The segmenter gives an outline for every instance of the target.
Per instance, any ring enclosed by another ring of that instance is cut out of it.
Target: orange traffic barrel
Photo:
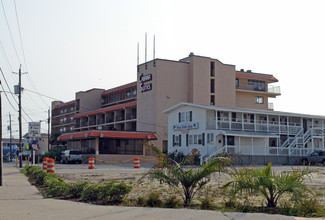
[[[90,156],[88,163],[89,167],[88,165],[88,169],[95,169],[95,158],[91,157]]]
[[[159,157],[158,160],[158,168],[164,168],[163,165],[162,159],[163,161],[162,157]]]
[[[54,159],[50,158],[47,160],[47,172],[50,173],[55,173],[54,163]]]
[[[45,157],[43,159],[43,168],[41,169],[46,170],[47,170],[47,162],[49,158]]]
[[[138,158],[134,158],[134,168],[140,168],[140,159]]]

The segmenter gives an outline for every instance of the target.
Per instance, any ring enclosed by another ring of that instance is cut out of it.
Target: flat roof
[[[116,87],[115,88],[109,89],[103,92],[102,95],[104,95],[114,92],[126,89],[137,85],[137,82],[134,82],[130,83]]]
[[[249,72],[236,71],[236,77],[240,77],[252,79],[258,79],[265,80],[273,82],[278,82],[278,81],[274,76],[269,74],[265,74]]]
[[[317,115],[312,115],[297,113],[287,112],[277,111],[261,110],[255,109],[251,109],[232,107],[213,106],[196,104],[191,103],[181,102],[163,111],[162,113],[168,113],[176,110],[179,108],[186,106],[201,108],[209,110],[221,111],[238,112],[253,114],[260,114],[269,115],[282,116],[301,117],[319,119],[324,119],[325,121],[325,116]]]
[[[75,100],[74,100],[64,103],[58,105],[53,108],[55,109],[63,107],[70,105],[75,104]]]

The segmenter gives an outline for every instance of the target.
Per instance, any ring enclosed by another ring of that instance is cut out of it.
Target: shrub
[[[84,189],[88,184],[88,182],[86,181],[82,181],[84,182],[68,183],[66,184],[65,193],[64,191],[65,196],[69,197],[70,198],[77,198],[81,197],[81,195]]]
[[[167,208],[179,208],[180,206],[181,201],[178,199],[177,199],[175,195],[171,195],[173,196],[168,197],[165,202],[164,205]]]
[[[215,209],[215,206],[213,202],[213,199],[207,196],[199,201],[201,202],[200,205],[200,209],[208,210],[212,210]]]
[[[38,172],[37,171],[36,179],[36,183],[39,184],[43,185],[44,183],[44,178],[46,177],[47,173],[45,171],[41,170]]]
[[[64,195],[66,185],[64,181],[60,178],[55,175],[56,174],[47,173],[44,179],[44,183],[48,188],[47,187],[47,192],[50,197],[58,197]]]
[[[99,190],[99,186],[95,184],[88,184],[84,189],[81,194],[81,198],[87,200],[92,201],[96,201],[98,198]]]
[[[153,207],[161,207],[162,205],[162,200],[160,198],[159,193],[155,192],[151,192],[148,196],[147,200],[146,201],[146,206]]]
[[[304,179],[310,175],[309,169],[304,167],[303,170],[298,169],[293,171],[289,173],[281,173],[277,175],[272,171],[270,162],[268,165],[260,169],[254,167],[250,168],[244,168],[238,169],[234,168],[229,174],[232,180],[223,186],[223,188],[230,188],[229,195],[230,197],[241,196],[248,194],[257,193],[264,198],[267,202],[267,208],[273,208],[277,207],[278,202],[285,196],[290,197],[292,201],[297,202],[301,201],[311,190],[304,184]]]
[[[131,191],[132,187],[125,184],[124,182],[117,184],[113,182],[109,182],[99,186],[99,199],[103,200],[105,202],[112,202],[114,203],[121,202],[124,196],[128,194]]]
[[[320,217],[325,216],[325,213],[324,206],[320,205],[318,200],[314,198],[309,198],[311,199],[305,199],[298,203],[294,208],[298,216],[311,217]]]
[[[225,158],[215,158],[210,160],[201,167],[195,168],[189,168],[181,166],[188,160],[184,160],[181,164],[169,159],[155,146],[151,146],[154,151],[161,157],[163,158],[163,164],[165,168],[161,169],[156,166],[146,172],[139,181],[141,181],[143,177],[148,177],[151,179],[155,179],[168,185],[174,188],[182,197],[184,202],[184,206],[188,206],[198,191],[204,187],[210,180],[211,174],[225,170],[225,165],[228,163],[229,159]]]
[[[136,205],[141,207],[145,206],[146,202],[145,198],[142,196],[138,196],[140,197],[137,197],[136,201]]]

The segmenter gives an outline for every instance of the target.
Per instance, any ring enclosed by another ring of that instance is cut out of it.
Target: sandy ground
[[[139,182],[139,180],[147,170],[148,170],[154,165],[145,164],[139,169],[134,169],[132,164],[110,165],[97,165],[95,170],[88,169],[87,165],[77,164],[65,165],[57,164],[55,167],[57,174],[67,182],[87,181],[91,183],[99,183],[107,181],[125,182],[126,183],[132,185],[132,190],[128,197],[129,198],[136,198],[140,196],[145,196],[154,191],[159,192],[162,198],[166,198],[172,195],[177,195],[180,200],[181,198],[175,190],[155,180],[144,179],[143,181]],[[210,183],[198,193],[196,199],[203,198],[207,195],[209,196],[213,196],[214,200],[217,204],[223,201],[223,194],[219,187],[225,184],[229,179],[229,175],[222,173],[217,173],[212,176]],[[311,168],[314,172],[310,179],[306,179],[306,184],[312,188],[315,192],[315,195],[319,200],[321,204],[325,205],[325,166],[312,166]],[[291,172],[293,167],[295,169],[299,168],[302,169],[302,166],[273,166],[272,168],[276,173],[283,172]]]

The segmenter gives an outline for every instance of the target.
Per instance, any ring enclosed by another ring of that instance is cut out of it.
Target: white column
[[[217,111],[215,111],[215,115],[216,121],[215,119],[215,124],[217,131],[219,129],[218,126],[218,122]]]
[[[253,148],[254,142],[252,136],[251,139],[251,154],[253,157],[254,153]]]
[[[244,114],[242,112],[242,130],[244,130]]]
[[[257,129],[256,126],[256,114],[254,114],[254,129],[255,133]]]
[[[269,132],[269,115],[266,115],[267,119],[267,132]]]
[[[225,135],[225,144],[226,152],[228,152],[227,143],[227,135]]]

